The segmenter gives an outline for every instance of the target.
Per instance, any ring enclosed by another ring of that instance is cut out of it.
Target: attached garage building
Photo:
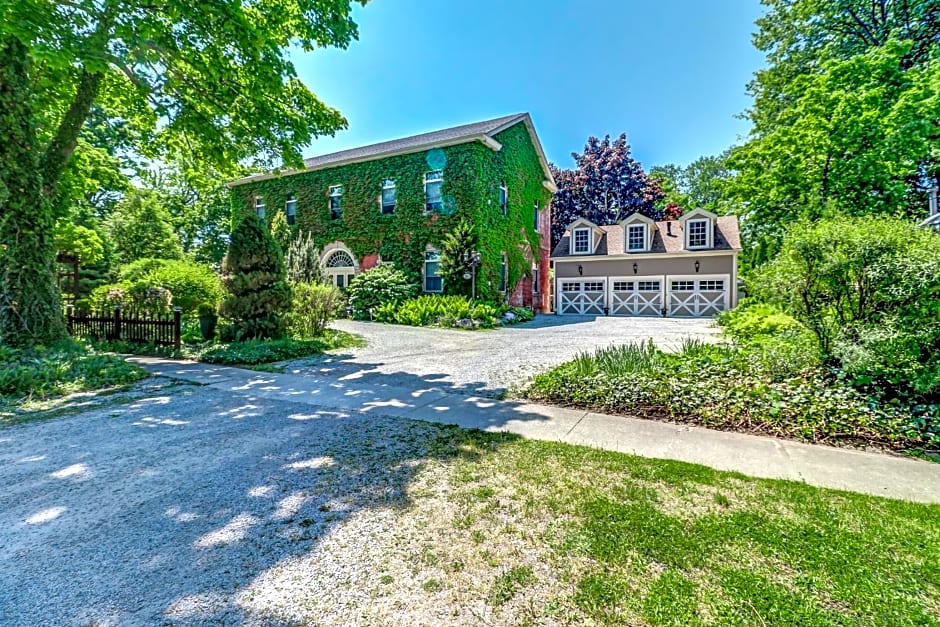
[[[592,315],[706,317],[734,307],[737,301],[737,256],[741,249],[737,218],[732,216],[720,217],[699,208],[674,221],[656,222],[637,213],[616,225],[598,226],[585,219],[579,219],[570,225],[551,256],[555,269],[554,304],[556,313],[563,315]]]

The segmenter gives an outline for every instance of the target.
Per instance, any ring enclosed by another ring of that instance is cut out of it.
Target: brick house
[[[252,212],[269,221],[278,209],[285,212],[289,223],[312,234],[321,249],[321,264],[335,286],[345,287],[353,276],[381,262],[392,262],[419,275],[423,292],[440,293],[446,289],[438,273],[441,240],[461,220],[470,220],[478,237],[481,262],[477,274],[478,296],[498,299],[544,312],[549,310],[550,202],[556,187],[529,114],[522,113],[305,159],[304,169],[252,175],[229,183],[236,212]]]

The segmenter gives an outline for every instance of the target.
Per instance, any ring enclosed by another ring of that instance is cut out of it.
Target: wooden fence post
[[[181,350],[181,308],[177,307],[174,307],[173,312],[174,325],[173,329],[174,347],[176,351]]]
[[[73,334],[73,324],[74,308],[71,304],[66,306],[66,312],[67,332],[71,337]]]
[[[121,338],[121,317],[120,312],[121,308],[120,305],[115,305],[113,312],[113,324],[112,335],[114,336],[109,339],[115,341],[119,341]]]

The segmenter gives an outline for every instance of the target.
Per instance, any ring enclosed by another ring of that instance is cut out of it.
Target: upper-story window
[[[535,199],[533,207],[534,213],[534,220],[533,224],[535,231],[539,231],[540,227],[540,205],[539,200]]]
[[[258,218],[264,219],[265,215],[265,206],[264,199],[260,196],[255,198],[255,212]]]
[[[425,212],[440,211],[443,209],[443,196],[442,192],[443,174],[443,170],[436,170],[426,173],[424,182],[425,186],[426,205]]]
[[[501,181],[499,189],[499,202],[500,210],[503,215],[508,215],[508,190],[506,185],[504,181]]]
[[[424,292],[443,292],[443,281],[440,275],[440,252],[436,250],[429,250],[425,252],[424,273]]]
[[[396,185],[394,179],[387,179],[383,182],[381,194],[381,214],[393,214],[396,206]]]
[[[342,217],[342,197],[344,189],[342,185],[329,186],[329,199],[330,219],[335,220]]]
[[[579,228],[574,230],[573,237],[574,246],[573,249],[574,254],[585,254],[590,252],[590,247],[591,233],[589,228]]]
[[[285,212],[288,224],[291,225],[295,224],[296,220],[296,215],[297,201],[295,196],[291,195],[285,203]]]
[[[642,251],[646,250],[646,225],[641,224],[637,225],[636,224],[627,226],[627,251]]]
[[[686,222],[686,244],[687,248],[703,248],[708,246],[708,229],[709,219],[693,219]]]

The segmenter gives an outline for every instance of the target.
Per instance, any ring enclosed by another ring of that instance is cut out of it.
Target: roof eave
[[[225,183],[226,187],[231,188],[247,184],[314,171],[328,169],[358,163],[374,161],[390,157],[416,153],[433,148],[442,148],[466,143],[479,142],[498,153],[502,148],[502,144],[486,134],[477,134],[440,141],[435,141],[400,149],[387,151],[367,156],[343,159],[320,165],[300,169],[254,175]]]

